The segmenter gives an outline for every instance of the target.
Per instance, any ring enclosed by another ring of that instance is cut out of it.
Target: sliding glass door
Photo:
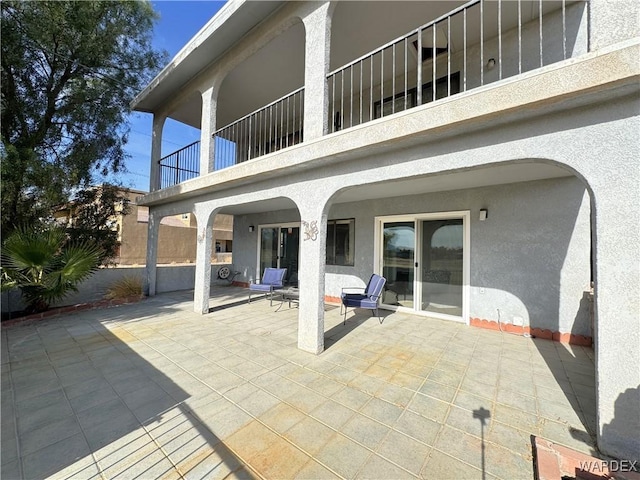
[[[383,223],[383,239],[382,275],[387,280],[385,296],[383,298],[383,303],[412,307],[414,302],[414,278],[415,246],[415,222],[393,222]]]
[[[468,290],[469,263],[468,254],[469,235],[468,230],[468,212],[449,212],[395,217],[378,217],[377,222],[378,233],[377,250],[377,269],[387,280],[382,304],[390,308],[423,313],[433,316],[468,321],[466,309]]]
[[[259,271],[259,276],[263,273],[265,268],[269,267],[278,268],[287,268],[287,273],[285,279],[285,283],[292,286],[297,286],[298,282],[298,261],[300,230],[299,224],[283,224],[285,225],[267,226],[260,226],[260,233],[259,258],[258,259]]]
[[[419,287],[421,291],[421,299],[420,310],[433,313],[438,313],[455,316],[462,317],[463,291],[463,255],[464,235],[462,219],[453,219],[449,220],[425,220],[420,222],[422,235],[421,248],[421,263]]]

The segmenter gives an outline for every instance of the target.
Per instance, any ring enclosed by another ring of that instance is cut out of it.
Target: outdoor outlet
[[[522,326],[524,325],[524,321],[522,317],[518,316],[514,316],[513,319],[513,324],[516,326]]]

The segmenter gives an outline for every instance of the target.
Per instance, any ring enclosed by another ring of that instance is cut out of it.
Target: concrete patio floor
[[[343,327],[338,307],[327,305],[325,319],[326,350],[319,357],[296,349],[298,309],[261,300],[246,304],[247,291],[232,287],[215,287],[211,301],[212,313],[203,317],[192,312],[192,292],[159,295],[137,304],[87,312],[2,329],[2,479],[77,478],[212,478],[323,479],[327,478],[528,479],[533,477],[531,435],[537,435],[586,453],[594,454],[595,406],[593,350],[475,328],[445,321],[387,312],[383,325],[363,310],[348,315],[347,325]]]

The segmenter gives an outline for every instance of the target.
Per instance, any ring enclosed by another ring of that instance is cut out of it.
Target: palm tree
[[[50,226],[45,228],[22,228],[13,232],[5,241],[2,250],[2,291],[19,287],[26,303],[28,312],[39,312],[48,309],[50,304],[65,297],[72,291],[78,291],[76,286],[98,269],[101,251],[98,247],[87,243],[68,244],[63,228]]]

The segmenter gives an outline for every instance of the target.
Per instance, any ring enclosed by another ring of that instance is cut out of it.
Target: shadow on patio
[[[574,419],[559,417],[573,411],[567,399],[558,398],[558,419],[539,407],[543,402],[533,376],[552,381],[555,377],[539,353],[539,341],[408,314],[389,313],[382,324],[363,311],[349,315],[344,327],[338,307],[327,305],[325,317],[326,351],[317,356],[297,350],[297,310],[260,300],[246,304],[247,290],[223,287],[212,289],[211,314],[204,316],[193,313],[190,292],[160,295],[139,304],[80,314],[44,323],[3,328],[3,348],[9,353],[3,363],[3,478],[19,477],[22,464],[26,478],[57,472],[56,477],[128,474],[174,478],[189,477],[258,476],[271,478],[532,478],[531,436],[554,431],[547,426]],[[32,438],[49,439],[47,446],[30,439],[27,421],[40,433]],[[37,368],[47,371],[40,376],[20,376],[20,370]],[[18,433],[18,449],[11,458],[7,441]],[[25,417],[23,405],[29,398],[40,398]],[[39,354],[21,360],[19,352],[27,346]],[[7,420],[14,397],[17,427]],[[37,473],[31,461],[36,455],[46,464]],[[45,395],[54,395],[59,414],[45,400]],[[71,450],[71,438],[81,446]],[[587,361],[580,355],[575,364]]]
[[[59,478],[106,478],[143,476],[148,478],[215,475],[224,476],[231,472],[251,476],[232,452],[221,441],[218,435],[239,425],[228,418],[209,429],[210,418],[199,418],[195,408],[208,402],[224,410],[221,397],[192,378],[183,382],[179,363],[171,360],[173,355],[179,357],[180,350],[159,353],[165,343],[161,338],[152,339],[132,336],[126,328],[161,315],[167,322],[180,313],[166,298],[164,302],[148,301],[130,308],[95,311],[2,329],[2,477],[36,479],[52,476]]]

